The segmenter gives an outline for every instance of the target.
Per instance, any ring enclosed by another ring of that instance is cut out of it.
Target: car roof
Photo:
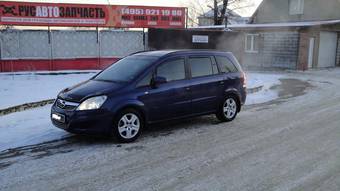
[[[182,50],[166,50],[148,51],[143,51],[132,54],[132,55],[143,56],[149,56],[160,57],[164,57],[173,55],[177,55],[194,54],[214,54],[212,55],[225,54],[230,55],[233,53],[213,50],[207,50],[189,49],[184,49]]]

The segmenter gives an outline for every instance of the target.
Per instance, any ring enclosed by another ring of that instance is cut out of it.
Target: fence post
[[[51,30],[49,25],[48,27],[48,44],[50,45],[50,49],[49,64],[50,62],[49,70],[53,71],[54,70],[53,61],[53,39],[52,35],[53,35]]]
[[[3,68],[2,51],[2,31],[0,31],[0,72],[3,72],[4,69]]]
[[[100,32],[98,27],[96,27],[97,42],[98,50],[98,57],[97,68],[95,69],[101,69],[101,45]]]
[[[144,52],[146,49],[146,39],[145,32],[145,28],[143,28],[143,42]]]
[[[187,7],[185,9],[186,14],[185,12],[185,27],[187,30],[188,26],[188,19],[189,11]]]

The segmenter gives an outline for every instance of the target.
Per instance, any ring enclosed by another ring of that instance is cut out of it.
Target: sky
[[[179,6],[184,7],[188,5],[191,1],[195,1],[198,2],[203,5],[202,8],[207,8],[207,4],[205,3],[209,0],[15,0],[18,1],[22,1],[39,2],[43,2],[64,3],[74,3],[95,4],[107,4],[109,3],[113,5],[115,4],[122,5],[139,5],[158,6]],[[242,15],[243,16],[251,16],[254,11],[255,11],[256,7],[260,4],[262,0],[249,0],[254,3],[254,6],[247,9],[241,12],[238,13]]]

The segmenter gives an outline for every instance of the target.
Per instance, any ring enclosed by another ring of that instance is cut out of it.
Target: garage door
[[[318,67],[322,68],[323,67],[333,67],[335,66],[336,58],[337,37],[337,33],[331,32],[321,32],[320,35],[319,55],[318,62]]]

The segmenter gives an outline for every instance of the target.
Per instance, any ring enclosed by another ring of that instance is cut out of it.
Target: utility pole
[[[227,3],[224,5],[226,5],[225,20],[225,28],[227,31],[228,27],[228,19],[229,13],[228,4],[228,0],[224,0],[225,2],[223,3]]]
[[[213,9],[214,13],[214,25],[218,25],[218,5],[217,0],[214,0],[214,11]]]

